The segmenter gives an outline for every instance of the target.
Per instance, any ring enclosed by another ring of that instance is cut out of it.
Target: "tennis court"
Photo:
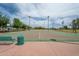
[[[13,32],[1,33],[0,35],[5,36],[10,36],[14,37],[14,38],[18,36],[23,35],[25,39],[25,42],[33,42],[37,41],[40,42],[38,41],[43,42],[48,42],[52,41],[52,42],[56,41],[67,42],[79,42],[79,33],[72,33],[60,32],[53,30],[48,30],[50,31],[46,30],[32,30],[28,31],[24,31],[18,32]]]
[[[49,30],[31,30],[29,31],[25,30],[27,31],[15,32],[10,32],[4,33],[0,33],[0,35],[5,36],[11,36],[15,38],[18,36],[23,35],[25,39],[23,40],[25,40],[25,44],[20,46],[12,44],[13,45],[0,45],[0,55],[5,56],[3,55],[8,56],[67,56],[71,55],[69,56],[76,55],[76,56],[79,55],[79,33],[74,34],[76,33],[69,33],[59,32],[52,30],[47,31]]]

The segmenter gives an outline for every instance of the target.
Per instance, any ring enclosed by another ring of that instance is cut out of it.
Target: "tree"
[[[64,29],[68,29],[68,27],[66,26],[64,26]]]
[[[46,29],[44,27],[38,26],[40,27],[36,27],[33,29]]]
[[[3,27],[7,27],[8,22],[9,24],[9,19],[5,16],[3,16],[2,19],[2,25]]]
[[[79,18],[76,19],[77,23],[77,27],[79,30]]]
[[[72,26],[73,32],[75,32],[76,34],[77,24],[77,20],[75,18],[72,22]]]
[[[2,15],[0,15],[0,27],[2,27]]]
[[[0,15],[0,29],[4,30],[2,29],[5,28],[6,28],[8,23],[9,23],[9,18],[1,14]]]
[[[17,30],[22,27],[22,21],[21,23],[20,19],[16,18],[14,18],[13,23],[13,27],[17,29]]]
[[[22,28],[25,30],[27,26],[24,24],[23,23]]]
[[[14,18],[13,23],[13,27],[17,29],[18,30],[19,29],[23,29],[23,30],[31,28],[33,28],[29,26],[20,21],[20,19],[16,18]]]

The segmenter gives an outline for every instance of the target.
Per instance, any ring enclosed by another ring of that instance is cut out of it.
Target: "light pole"
[[[64,28],[64,21],[62,21],[62,32]]]
[[[47,16],[48,22],[48,31],[49,29],[49,16]]]
[[[31,16],[27,16],[29,17],[29,32],[30,30],[30,20]]]

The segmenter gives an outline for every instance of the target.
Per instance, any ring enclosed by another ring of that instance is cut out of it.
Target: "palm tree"
[[[77,25],[78,27],[77,28],[79,29],[79,18],[77,18]]]
[[[74,31],[76,34],[77,24],[77,20],[74,19],[72,22],[73,33]]]

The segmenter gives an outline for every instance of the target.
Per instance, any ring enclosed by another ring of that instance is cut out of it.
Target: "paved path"
[[[5,56],[3,55],[7,56],[6,55],[14,56],[18,55],[16,56],[79,56],[79,42],[77,43],[63,43],[59,42],[61,43],[57,42],[26,42],[25,44],[21,46],[13,45],[0,45],[0,55],[1,55]]]

